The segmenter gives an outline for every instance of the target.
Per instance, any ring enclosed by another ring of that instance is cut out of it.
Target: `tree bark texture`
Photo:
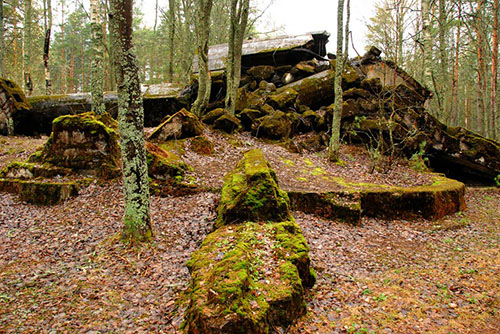
[[[103,64],[104,66],[103,56],[104,52],[103,43],[103,33],[101,23],[101,13],[99,0],[91,0],[90,5],[91,28],[92,34],[91,48],[92,48],[91,79],[92,109],[96,114],[101,115],[106,112],[103,95],[104,87],[104,71]]]
[[[343,22],[344,0],[338,0],[337,19],[337,48],[335,72],[335,98],[332,122],[331,136],[329,144],[328,159],[333,162],[337,162],[340,158],[340,132],[342,109],[343,100],[342,95],[342,87],[341,87],[343,67],[343,52],[342,48],[343,40]]]
[[[198,87],[198,95],[192,107],[192,112],[199,116],[201,116],[205,110],[209,102],[211,90],[211,80],[208,65],[208,47],[210,31],[210,15],[212,7],[212,0],[196,0],[196,15],[197,19],[195,23],[196,42],[199,68],[198,79],[199,84]]]
[[[52,25],[52,11],[51,0],[44,0],[45,20],[45,29],[44,50],[43,54],[44,70],[44,74],[46,90],[46,95],[52,95],[52,88],[50,66],[50,55],[49,57]]]
[[[5,67],[5,51],[4,32],[5,31],[4,16],[3,9],[4,5],[4,1],[0,0],[0,74],[1,78],[6,76]]]
[[[31,25],[32,17],[32,5],[31,0],[25,0],[24,3],[25,12],[24,41],[24,77],[25,89],[28,95],[32,95],[33,89],[33,84],[30,71],[31,59],[31,54],[32,32],[32,23]]]
[[[235,111],[238,89],[241,77],[241,69],[242,47],[243,41],[248,20],[249,8],[249,0],[231,0],[230,27],[228,45],[228,57],[226,71],[227,89],[225,101],[226,110],[229,114],[234,115]]]
[[[482,28],[483,22],[483,8],[484,0],[479,0],[478,3],[477,14],[476,27],[477,49],[478,64],[477,73],[477,87],[478,91],[477,98],[477,119],[480,130],[482,135],[488,135],[487,119],[486,115],[484,99],[485,79],[484,49],[483,40],[483,33]]]
[[[176,0],[169,0],[169,9],[168,16],[169,20],[168,39],[168,43],[167,66],[167,81],[172,82],[174,78],[173,74],[174,74],[173,66],[174,48],[174,41],[176,28],[175,11],[176,4]]]
[[[424,85],[428,87],[432,86],[432,81],[431,77],[432,75],[432,40],[431,35],[430,12],[430,7],[429,0],[421,0],[422,23],[423,37],[423,47],[424,59],[423,57],[424,64],[423,68],[424,74]]]
[[[137,61],[132,44],[132,16],[133,0],[110,0],[111,8],[110,17],[112,28],[112,37],[113,48],[116,53],[115,61],[116,79],[118,85],[119,105],[119,126],[121,142],[123,183],[125,206],[124,210],[122,240],[131,243],[152,240],[152,234],[150,215],[150,200],[144,134],[143,136],[144,116]]]
[[[500,131],[500,125],[497,118],[498,116],[497,95],[498,87],[498,50],[499,46],[498,37],[498,24],[499,0],[494,0],[493,5],[494,15],[494,19],[492,37],[492,49],[491,82],[491,104],[490,125],[492,138],[499,139]]]

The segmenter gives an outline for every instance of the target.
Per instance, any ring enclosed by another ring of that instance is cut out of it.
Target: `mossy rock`
[[[7,95],[7,97],[11,97],[13,103],[14,111],[29,110],[33,107],[31,105],[26,97],[22,88],[15,82],[6,78],[0,78],[0,87]]]
[[[146,155],[148,167],[148,173],[151,178],[162,180],[169,179],[182,180],[185,172],[188,167],[180,157],[173,153],[169,152],[150,142],[146,142]]]
[[[68,168],[80,173],[92,175],[105,178],[113,178],[120,175],[120,159],[121,155],[118,140],[118,133],[112,128],[107,126],[102,122],[104,121],[113,126],[117,124],[110,121],[110,118],[105,116],[98,116],[90,112],[77,115],[72,115],[60,116],[53,121],[52,132],[42,151],[37,157],[38,161],[59,167]]]
[[[273,66],[267,65],[257,65],[259,66],[254,66],[250,68],[247,72],[248,73],[258,80],[267,80],[271,79],[275,72],[275,68]]]
[[[321,116],[315,111],[311,110],[307,110],[299,118],[300,122],[297,130],[300,132],[304,133],[312,131],[315,131],[319,129],[319,123],[321,120]]]
[[[252,134],[258,137],[262,137],[272,139],[285,139],[290,137],[294,134],[295,130],[294,126],[296,119],[290,116],[290,115],[278,110],[271,114],[260,118],[254,121],[252,125]]]
[[[297,91],[292,88],[289,88],[282,91],[276,93],[268,97],[267,103],[271,106],[276,109],[283,110],[294,107],[298,95]]]
[[[20,199],[29,203],[40,205],[54,205],[62,202],[70,197],[78,195],[78,185],[74,182],[53,182],[34,180],[4,179],[0,179],[0,191],[3,191],[18,194]]]
[[[280,189],[277,182],[276,174],[264,157],[262,151],[257,149],[246,152],[234,170],[226,175],[224,182],[220,203],[218,210],[217,226],[240,223],[250,221],[266,222],[269,221],[282,221],[290,219],[291,215],[289,209],[289,200],[287,194]]]
[[[197,116],[183,108],[179,111],[162,122],[151,134],[148,139],[151,141],[163,142],[172,139],[180,139],[198,136],[203,132],[204,128]]]
[[[193,138],[190,143],[190,149],[196,153],[203,155],[210,155],[214,153],[215,152],[214,147],[214,143],[207,138],[203,136],[198,136],[194,138]]]
[[[238,94],[235,108],[237,113],[247,108],[254,109],[260,109],[261,106],[265,104],[266,100],[265,94],[261,94],[257,91],[258,92],[250,92],[245,88],[238,88]]]
[[[250,222],[235,226],[231,225],[224,226],[207,236],[199,250],[195,251],[187,264],[191,274],[191,285],[188,293],[191,300],[185,315],[185,329],[187,333],[270,333],[280,327],[286,328],[297,318],[305,313],[304,288],[312,286],[315,280],[315,275],[311,268],[307,244],[298,225],[292,220],[276,223],[257,224]]]
[[[252,123],[257,119],[263,116],[263,112],[259,110],[247,108],[242,111],[238,115],[240,119],[242,127],[247,131],[251,130]]]
[[[240,120],[233,115],[226,113],[215,120],[213,125],[214,129],[218,129],[228,133],[232,133],[240,130],[241,128],[241,124]]]
[[[202,121],[207,124],[212,125],[216,119],[217,119],[223,115],[224,115],[225,111],[223,108],[216,108],[207,113],[202,117]]]
[[[48,165],[50,164],[41,165],[34,163],[13,161],[6,167],[0,172],[0,178],[15,179],[19,179],[26,180],[40,178],[48,178],[60,176],[65,176],[71,174],[72,170],[68,168],[54,166]]]

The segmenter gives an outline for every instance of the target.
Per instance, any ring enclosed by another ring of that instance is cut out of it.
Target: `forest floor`
[[[213,228],[219,196],[218,192],[205,192],[183,197],[152,197],[151,204],[154,242],[140,247],[127,248],[118,241],[123,209],[121,181],[96,182],[81,190],[79,195],[59,205],[45,207],[26,204],[10,194],[0,193],[0,333],[178,333],[188,301],[185,293],[190,277],[185,262]],[[317,283],[307,294],[308,312],[285,333],[498,333],[500,323],[500,188],[468,187],[466,194],[467,210],[433,221],[421,219],[409,221],[363,218],[360,225],[353,226],[322,219],[299,212],[294,215],[309,244],[312,264],[318,275]],[[323,173],[334,173],[351,182],[369,182],[409,186],[429,183],[426,176],[412,171],[403,162],[396,164],[389,174],[368,173],[366,151],[347,145],[341,151],[347,167],[325,163],[324,152],[303,154],[300,160],[278,147],[241,134],[230,146],[225,135],[210,132],[209,136],[215,143],[216,155],[198,156],[187,148],[182,156],[195,168],[191,176],[206,185],[221,187],[223,175],[233,167],[245,149],[260,146],[276,171],[283,188],[303,187],[306,181],[314,188],[324,185]],[[23,160],[47,138],[0,138],[0,169],[13,160]]]

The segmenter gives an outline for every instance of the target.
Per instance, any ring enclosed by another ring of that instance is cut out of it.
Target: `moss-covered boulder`
[[[266,103],[266,94],[261,94],[261,92],[249,92],[246,88],[242,87],[243,88],[239,88],[238,93],[236,105],[236,112],[239,112],[247,108],[256,109],[260,109],[260,107]]]
[[[259,66],[254,66],[247,70],[247,73],[251,75],[256,79],[260,81],[261,80],[267,80],[271,79],[275,72],[275,68],[273,66],[267,65],[257,65]]]
[[[232,172],[226,175],[225,179],[218,211],[217,226],[244,222],[249,221],[265,222],[270,221],[282,221],[292,218],[289,209],[289,202],[287,194],[280,189],[277,182],[276,174],[264,157],[262,151],[258,150],[252,150],[245,153],[243,158]]]
[[[186,333],[218,333],[273,333],[275,329],[288,327],[294,319],[305,313],[304,288],[314,285],[315,275],[311,270],[307,244],[296,223],[291,220],[278,223],[255,224],[250,222],[235,226],[231,225],[225,226],[208,235],[202,244],[200,249],[193,253],[191,259],[187,264],[191,274],[190,305],[186,312]]]
[[[222,115],[222,116],[215,120],[213,125],[214,129],[218,129],[228,133],[232,133],[241,129],[241,124],[240,120],[233,115],[226,113]]]
[[[42,165],[34,163],[13,161],[6,167],[0,172],[0,178],[15,179],[19,179],[26,180],[40,178],[48,178],[60,176],[66,176],[71,174],[72,170],[68,168],[53,166],[46,164]]]
[[[305,313],[304,288],[313,286],[316,277],[310,266],[309,249],[299,227],[290,214],[288,197],[278,186],[275,174],[259,149],[246,152],[235,169],[226,176],[221,198],[216,225],[218,229],[206,237],[199,250],[195,251],[187,264],[191,274],[191,282],[189,291],[190,303],[185,315],[185,329],[187,333],[270,333],[289,326],[293,320]]]
[[[162,142],[172,139],[180,139],[198,136],[202,133],[204,128],[197,116],[185,109],[183,109],[169,117],[159,126],[152,132],[148,139],[148,140]]]
[[[224,115],[225,111],[223,108],[216,108],[203,115],[202,120],[205,124],[207,124],[212,125],[216,119],[217,119],[223,115]]]
[[[98,116],[92,113],[85,113],[77,115],[60,116],[53,121],[52,133],[42,151],[37,155],[33,156],[32,161],[37,162],[48,163],[54,166],[69,168],[77,172],[105,178],[112,178],[120,175],[120,152],[117,133],[112,127],[117,127],[115,122],[107,116]],[[106,125],[104,122],[108,123],[112,128]]]
[[[252,134],[258,137],[262,137],[272,139],[284,139],[289,137],[293,135],[295,131],[295,127],[297,124],[297,119],[288,114],[278,110],[271,114],[260,118],[254,121],[252,125]]]
[[[285,110],[285,109],[294,107],[298,94],[293,88],[289,88],[280,91],[268,97],[267,103],[276,109]]]
[[[259,110],[247,108],[242,111],[239,114],[240,121],[242,126],[246,131],[250,131],[251,129],[252,123],[257,119],[263,116],[263,112]]]
[[[202,136],[197,136],[192,139],[190,143],[190,149],[194,152],[203,155],[209,155],[214,153],[215,152],[214,147],[214,143],[206,137]]]

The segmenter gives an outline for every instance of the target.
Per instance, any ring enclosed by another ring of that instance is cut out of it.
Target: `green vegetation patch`
[[[258,150],[252,150],[245,153],[243,158],[232,172],[226,175],[221,197],[221,201],[218,210],[217,226],[228,224],[239,223],[249,221],[257,221],[261,222],[286,220],[291,217],[289,210],[289,200],[287,194],[279,188],[275,172],[264,158],[262,151]]]
[[[310,266],[307,244],[298,226],[293,220],[276,223],[258,224],[250,222],[238,225],[226,225],[208,235],[198,251],[194,252],[187,264],[192,276],[190,294],[191,302],[186,314],[185,326],[188,333],[266,333],[276,326],[288,326],[292,320],[305,313],[304,288],[314,285],[315,276]]]

